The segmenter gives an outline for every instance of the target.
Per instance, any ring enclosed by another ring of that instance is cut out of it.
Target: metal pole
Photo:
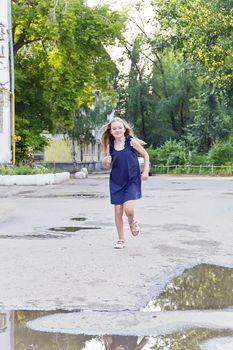
[[[8,15],[9,35],[10,57],[10,72],[11,92],[11,120],[12,124],[11,126],[12,146],[12,161],[13,165],[15,165],[16,157],[15,158],[16,148],[16,144],[17,138],[15,134],[15,86],[14,65],[14,56],[13,43],[12,22],[12,21],[11,0],[8,0]]]

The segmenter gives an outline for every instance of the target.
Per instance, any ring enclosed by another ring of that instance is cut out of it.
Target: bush
[[[230,139],[230,140],[223,142],[220,141],[214,144],[214,145],[208,153],[208,158],[209,164],[218,165],[232,165],[233,163],[233,138]]]
[[[54,168],[44,165],[41,165],[33,167],[27,166],[0,166],[0,175],[31,175],[40,174],[57,173],[63,171],[60,169]]]
[[[156,165],[157,161],[157,152],[156,154],[157,150],[153,148],[152,147],[151,145],[147,150],[148,154],[149,154],[150,160],[152,166],[155,165]]]
[[[176,165],[182,165],[186,164],[187,160],[187,156],[186,155],[187,153],[186,148],[184,142],[180,141],[179,142],[175,140],[168,140],[161,146],[159,148],[153,149],[150,147],[148,150],[152,165],[163,165],[167,166]]]
[[[209,163],[208,158],[208,154],[202,154],[194,152],[191,153],[190,161],[190,165],[208,165]]]

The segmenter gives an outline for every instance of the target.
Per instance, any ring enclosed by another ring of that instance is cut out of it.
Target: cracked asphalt
[[[141,226],[142,234],[138,237],[132,237],[125,220],[127,247],[122,250],[112,249],[117,237],[113,219],[113,207],[109,204],[108,191],[108,175],[92,175],[87,179],[72,179],[62,184],[42,186],[0,186],[0,308],[11,310],[51,310],[60,309],[126,313],[140,313],[150,300],[159,294],[167,283],[185,269],[203,263],[233,267],[232,235],[233,231],[233,177],[170,176],[166,175],[152,176],[148,181],[143,183],[143,198],[136,202],[136,216]],[[140,316],[136,328],[146,329]]]

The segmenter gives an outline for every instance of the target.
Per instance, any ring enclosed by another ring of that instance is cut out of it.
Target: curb
[[[64,173],[47,174],[25,175],[0,175],[0,184],[1,186],[24,185],[38,186],[45,185],[61,183],[70,179],[70,173],[68,172],[62,172]]]

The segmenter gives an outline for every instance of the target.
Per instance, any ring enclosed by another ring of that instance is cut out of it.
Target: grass
[[[63,170],[51,167],[44,165],[40,165],[32,167],[30,166],[25,166],[0,166],[0,175],[32,175],[41,174],[58,173],[63,171]]]

